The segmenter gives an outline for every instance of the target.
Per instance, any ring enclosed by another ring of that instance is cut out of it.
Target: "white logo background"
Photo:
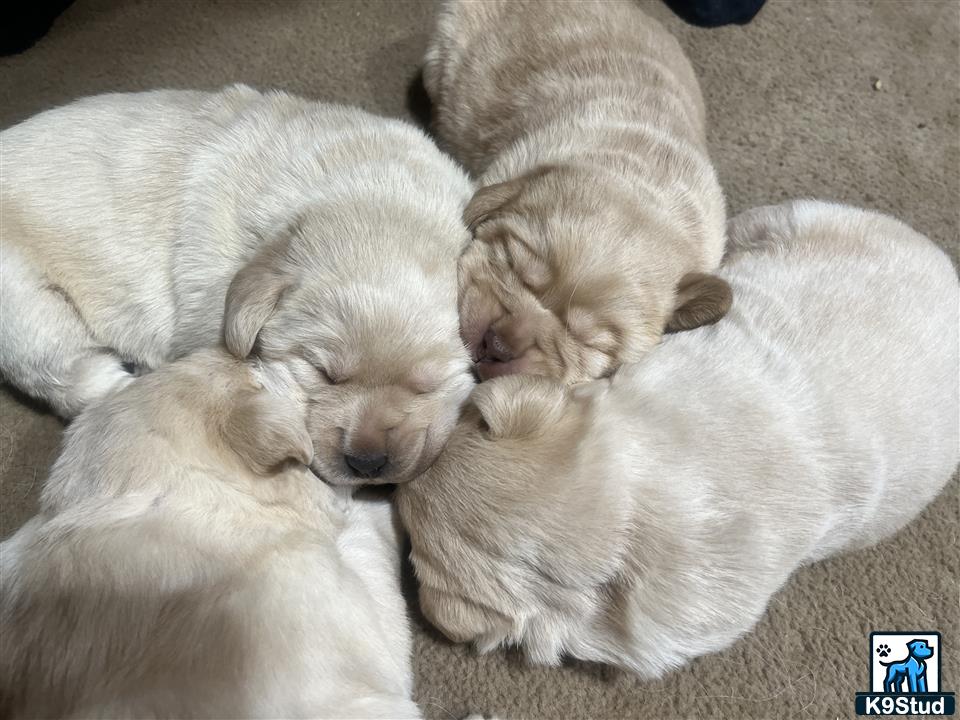
[[[873,633],[871,640],[871,655],[872,659],[871,674],[871,692],[884,693],[884,681],[887,671],[887,667],[881,664],[881,660],[887,663],[901,661],[909,656],[907,645],[911,640],[918,639],[925,640],[934,651],[933,656],[925,660],[926,666],[927,693],[935,693],[940,691],[939,677],[940,659],[940,638],[937,634],[905,632],[907,633]],[[886,657],[881,657],[878,652],[878,648],[882,645],[889,646],[890,652]],[[903,692],[907,692],[905,683]]]

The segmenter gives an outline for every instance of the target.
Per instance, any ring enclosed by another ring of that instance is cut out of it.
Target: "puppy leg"
[[[357,498],[348,501],[345,511],[346,525],[337,540],[337,546],[345,563],[358,575],[377,607],[379,617],[384,618],[381,633],[388,641],[385,646],[390,650],[398,677],[402,676],[404,694],[411,695],[413,688],[412,663],[412,638],[405,602],[399,590],[401,583],[401,550],[403,533],[391,503],[387,499]]]
[[[133,375],[124,368],[123,360],[107,348],[102,347],[91,334],[78,310],[63,290],[51,284],[12,247],[3,247],[0,269],[0,370],[6,380],[28,394],[46,402],[62,417],[71,418],[85,407],[131,379]]]

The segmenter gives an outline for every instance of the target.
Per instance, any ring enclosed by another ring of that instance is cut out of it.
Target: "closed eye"
[[[311,363],[314,368],[322,380],[326,383],[332,385],[336,385],[340,380],[331,376],[327,370],[323,366],[313,363]]]
[[[439,388],[439,384],[434,381],[418,380],[413,381],[408,383],[407,386],[415,395],[420,396],[428,395],[436,392]]]
[[[504,241],[504,249],[508,265],[526,287],[535,294],[542,292],[551,283],[551,272],[547,262],[530,248],[528,244],[516,237],[510,236]]]

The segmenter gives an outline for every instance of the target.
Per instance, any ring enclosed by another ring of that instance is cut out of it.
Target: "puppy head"
[[[324,242],[320,251],[313,239],[324,231],[307,217],[278,241],[268,245],[237,275],[228,291],[224,330],[227,347],[239,358],[255,354],[265,361],[285,363],[308,400],[307,427],[314,451],[311,469],[331,484],[399,483],[410,479],[434,460],[453,427],[461,405],[472,386],[467,355],[459,339],[451,289],[450,308],[438,307],[435,288],[414,270],[399,266],[390,282],[365,277],[362,259],[336,256],[329,264],[355,268],[352,272],[331,273],[328,268],[317,268],[317,256],[333,244]]]
[[[670,230],[653,223],[637,228],[632,207],[619,214],[615,197],[592,201],[575,169],[546,166],[519,178],[481,189],[467,206],[464,218],[476,235],[459,264],[461,330],[482,380],[513,373],[541,374],[572,382],[606,376],[624,362],[636,360],[656,344],[664,330],[688,329],[718,320],[729,308],[730,292],[725,282],[709,275],[686,276],[678,284],[671,254],[656,250],[660,242],[647,243],[645,237],[668,238]]]
[[[597,611],[601,585],[616,573],[627,504],[614,499],[608,485],[590,480],[594,473],[604,473],[602,442],[590,438],[594,398],[546,377],[516,376],[499,378],[476,388],[440,458],[424,475],[399,489],[395,496],[399,513],[411,537],[413,562],[420,584],[420,603],[425,616],[455,642],[473,641],[484,651],[505,643],[520,643],[535,662],[556,663],[571,628]]]
[[[916,639],[909,642],[907,645],[911,656],[921,660],[931,658],[935,651],[930,647],[926,640],[920,639]]]

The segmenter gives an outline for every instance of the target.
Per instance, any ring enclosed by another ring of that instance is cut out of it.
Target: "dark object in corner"
[[[74,0],[8,0],[0,13],[0,56],[14,55],[23,52],[31,47],[48,32],[54,21]]]
[[[663,0],[678,15],[689,23],[703,27],[717,27],[730,24],[746,24],[752,20],[767,0]]]
[[[407,88],[406,104],[408,110],[418,125],[425,131],[429,131],[432,121],[432,103],[423,82],[423,72],[422,67],[411,80]]]

